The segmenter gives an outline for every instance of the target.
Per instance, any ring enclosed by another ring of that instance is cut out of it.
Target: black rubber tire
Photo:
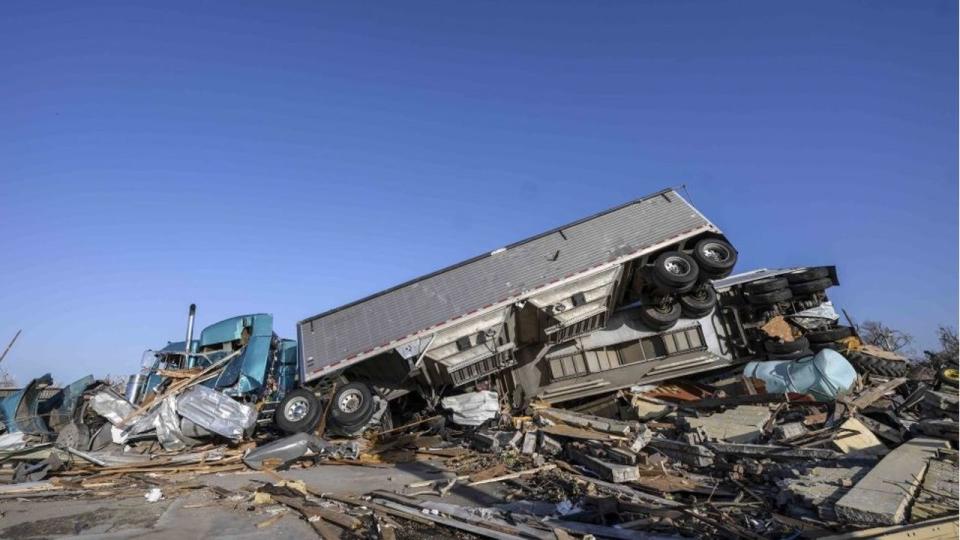
[[[908,362],[904,361],[892,360],[869,355],[855,351],[842,353],[855,368],[859,372],[865,374],[872,374],[887,377],[901,377],[907,374],[909,367]]]
[[[698,319],[706,316],[712,313],[717,302],[717,296],[713,286],[708,283],[700,283],[693,291],[679,296],[678,301],[681,308],[682,315],[687,318]]]
[[[695,287],[699,274],[699,267],[693,257],[678,251],[669,251],[661,254],[655,259],[650,269],[650,273],[655,284],[662,288],[677,292],[685,292]],[[679,269],[680,274],[667,268],[671,267]]]
[[[804,270],[783,274],[790,284],[806,282],[824,278],[829,276],[829,269],[825,267],[815,267]]]
[[[828,329],[809,332],[805,335],[811,343],[827,343],[837,341],[852,336],[853,332],[852,328],[845,326],[837,326],[839,327]]]
[[[815,280],[791,284],[790,289],[795,296],[815,293],[825,290],[833,285],[832,279],[828,278],[815,279]]]
[[[299,388],[287,393],[279,403],[275,412],[275,423],[278,428],[287,433],[299,433],[312,432],[318,425],[323,412],[320,402],[312,391],[304,388]],[[306,405],[308,409],[306,415],[299,419],[292,419],[287,417],[285,410],[290,402],[296,400]]]
[[[666,309],[659,306],[642,306],[639,311],[639,315],[642,322],[653,331],[661,331],[666,330],[674,326],[681,316],[682,310],[679,303],[671,301]]]
[[[769,305],[787,301],[793,298],[793,292],[789,289],[780,289],[771,292],[758,294],[751,294],[745,295],[748,303],[756,305]]]
[[[788,283],[785,278],[775,277],[770,277],[747,283],[743,285],[744,291],[748,294],[760,294],[788,288]]]
[[[56,442],[57,447],[67,447],[79,450],[85,451],[89,449],[91,442],[91,437],[89,428],[85,425],[74,420],[63,425],[57,435]]]
[[[810,349],[805,349],[793,353],[785,354],[767,353],[767,360],[798,360],[806,357],[813,356],[815,353]]]
[[[698,264],[702,275],[714,279],[728,276],[732,271],[737,261],[738,254],[731,244],[723,240],[712,238],[706,238],[697,242],[693,250],[693,257]]]
[[[333,397],[333,401],[330,407],[332,419],[343,427],[352,426],[358,427],[368,422],[373,415],[376,409],[373,399],[373,393],[369,386],[363,382],[355,381],[338,387]],[[341,400],[349,393],[360,399],[360,404],[356,410],[348,411],[341,408]]]
[[[774,339],[769,339],[764,342],[764,350],[768,353],[778,355],[792,355],[801,352],[810,350],[810,345],[808,340],[804,337],[799,337],[790,342],[781,342]]]

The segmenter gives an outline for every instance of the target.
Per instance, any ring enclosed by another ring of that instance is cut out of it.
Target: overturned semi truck
[[[331,420],[349,432],[359,430],[384,414],[385,404],[412,393],[434,406],[442,396],[483,388],[497,390],[516,409],[535,399],[557,402],[579,399],[629,386],[713,370],[771,355],[754,325],[773,310],[790,314],[819,309],[811,318],[814,328],[837,323],[823,290],[837,282],[833,268],[772,270],[727,282],[737,260],[737,251],[720,230],[675,190],[664,190],[507,246],[301,321],[298,326],[301,391],[284,399],[277,410],[284,426],[307,430],[319,420],[320,399],[332,394]],[[812,288],[789,289],[807,278],[818,280]],[[743,287],[760,280],[763,293]],[[777,273],[795,275],[789,283]],[[297,413],[283,419],[284,410]]]
[[[329,427],[348,435],[391,422],[391,403],[416,399],[432,409],[442,397],[479,389],[495,389],[516,410],[535,399],[557,403],[577,400],[635,385],[727,368],[750,360],[809,356],[815,334],[836,338],[838,317],[824,291],[838,282],[834,267],[763,270],[732,276],[738,253],[722,232],[676,191],[664,190],[476,257],[298,322],[297,343],[277,337],[268,314],[245,315],[218,322],[192,338],[192,309],[187,340],[153,352],[143,376],[131,384],[134,403],[162,381],[161,369],[198,368],[235,356],[209,385],[240,400],[259,403],[260,422],[288,432],[311,431],[329,409]],[[776,314],[812,337],[778,342],[760,328]]]

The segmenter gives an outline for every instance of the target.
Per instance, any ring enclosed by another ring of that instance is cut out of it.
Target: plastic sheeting
[[[496,417],[500,410],[498,394],[492,391],[478,391],[447,397],[441,400],[442,407],[452,412],[452,421],[458,425],[471,426],[477,426]]]
[[[252,407],[241,403],[222,393],[203,386],[194,386],[181,395],[177,400],[176,409],[179,414],[202,428],[231,439],[237,440],[241,439],[246,431],[253,427],[257,417],[257,411]]]
[[[851,390],[856,380],[856,371],[846,358],[834,350],[824,349],[815,355],[792,361],[781,361],[751,362],[745,365],[744,376],[761,379],[766,384],[766,391],[770,393],[780,393],[791,392],[803,394],[810,394],[820,400],[831,401]]]

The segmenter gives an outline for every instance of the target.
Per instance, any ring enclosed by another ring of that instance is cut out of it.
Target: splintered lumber
[[[454,518],[473,524],[489,528],[508,534],[514,534],[533,538],[552,539],[553,533],[520,524],[512,524],[498,517],[484,512],[480,514],[475,513],[469,508],[453,504],[431,501],[417,501],[417,506],[427,510],[440,512]]]
[[[673,508],[685,506],[678,502],[660,497],[637,490],[624,485],[609,482],[594,478],[587,477],[573,472],[572,476],[577,480],[584,483],[593,484],[598,488],[617,495],[626,497],[630,500],[636,502],[653,505],[658,508]]]
[[[540,431],[552,435],[563,437],[586,440],[610,441],[619,440],[626,440],[626,437],[619,437],[593,430],[558,424],[558,425],[545,426],[540,428]]]
[[[901,445],[892,451],[874,467],[835,504],[836,514],[845,521],[861,525],[895,525],[902,524],[906,518],[906,511],[914,496],[927,468],[928,461],[936,455],[938,449],[950,447],[946,441],[928,438],[915,438]]]
[[[212,375],[234,357],[240,354],[244,349],[240,348],[198,373],[192,375],[188,378],[181,379],[171,385],[160,395],[147,404],[142,405],[122,419],[121,425],[125,427],[130,420],[137,417],[159,403],[167,397],[175,394],[195,384],[202,382]]]
[[[522,476],[534,474],[551,470],[556,468],[556,464],[547,464],[540,467],[516,472],[504,475],[472,482],[466,485],[470,486],[474,486],[518,478]]]
[[[573,521],[566,521],[551,518],[544,521],[547,526],[573,532],[582,535],[592,535],[596,537],[612,538],[620,540],[680,540],[682,537],[670,535],[664,535],[621,528],[617,528]]]
[[[386,514],[410,520],[423,525],[432,526],[433,522],[419,515],[411,515],[405,512],[401,512],[376,503],[359,499],[355,497],[323,492],[306,484],[307,492],[315,497],[327,499],[354,506],[363,507]],[[278,481],[286,481],[286,478],[272,470],[267,469],[262,471]]]
[[[867,389],[849,402],[856,409],[861,410],[870,405],[890,392],[907,382],[906,378],[901,377],[893,379],[884,383],[871,387]]]
[[[500,532],[486,527],[478,526],[467,523],[454,519],[432,514],[421,513],[419,508],[410,507],[388,500],[380,498],[381,499],[375,499],[378,504],[396,511],[400,513],[402,517],[414,516],[426,519],[438,524],[472,533],[477,535],[496,540],[522,540],[524,537],[512,534]]]
[[[26,482],[15,484],[0,485],[0,495],[13,494],[32,493],[57,490],[63,490],[63,486],[57,485],[49,481],[37,481],[33,482]]]
[[[362,522],[358,519],[348,515],[339,513],[319,506],[308,504],[303,498],[299,497],[271,494],[271,498],[276,501],[292,508],[298,511],[308,519],[318,517],[349,530],[356,530],[362,526]]]
[[[271,498],[277,502],[293,509],[300,513],[324,540],[337,540],[341,536],[325,522],[317,513],[313,512],[313,508],[307,506],[304,501],[299,500],[294,497],[275,495],[271,495]]]

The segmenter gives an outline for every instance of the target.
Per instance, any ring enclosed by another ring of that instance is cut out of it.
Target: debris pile
[[[790,373],[798,373],[801,361],[821,367],[819,382],[809,386],[797,375],[785,389],[777,379],[760,378],[751,364],[740,372],[633,387],[562,407],[536,400],[518,414],[495,391],[479,391],[442,399],[437,410],[423,412],[417,420],[390,430],[368,431],[363,438],[334,440],[306,433],[283,436],[267,431],[252,435],[256,409],[200,384],[214,369],[177,378],[151,402],[135,407],[105,383],[85,379],[57,392],[43,414],[5,416],[6,425],[18,427],[0,436],[1,498],[109,496],[137,491],[146,503],[170,499],[195,488],[202,475],[254,469],[264,476],[244,493],[220,491],[214,496],[267,516],[256,526],[267,527],[286,516],[301,516],[321,538],[417,536],[428,528],[456,529],[462,537],[513,538],[571,538],[589,535],[599,538],[735,537],[758,538],[839,534],[877,526],[889,533],[912,524],[941,528],[958,514],[957,389],[939,379],[916,379],[856,373],[849,386],[824,383],[831,374],[846,370],[828,364],[845,358],[830,348],[817,365],[810,359],[794,361]],[[286,478],[285,471],[338,462],[383,469],[426,460],[438,468],[439,478],[410,483],[400,490],[377,489],[358,497]],[[23,395],[39,395],[50,378],[44,376],[4,402],[4,410],[23,410]],[[481,507],[448,501],[461,490],[481,490],[496,502]]]

